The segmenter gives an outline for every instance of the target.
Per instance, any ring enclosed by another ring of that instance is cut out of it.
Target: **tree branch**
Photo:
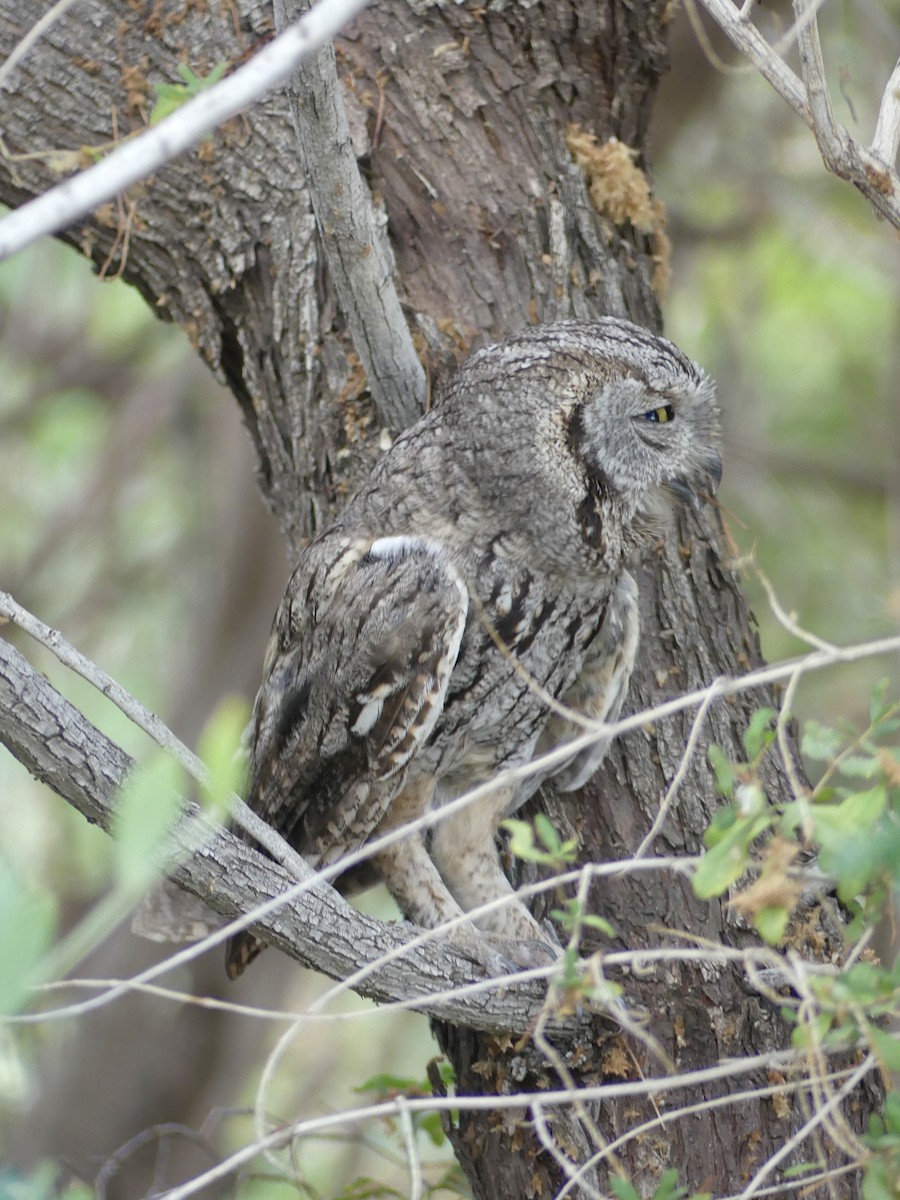
[[[422,413],[426,394],[426,379],[409,332],[394,282],[394,263],[384,231],[378,227],[370,193],[360,174],[336,72],[334,48],[329,44],[301,65],[290,82],[289,93],[297,143],[328,264],[354,346],[365,370],[371,395],[382,424],[398,433]],[[307,6],[300,0],[275,0],[274,9],[277,30],[284,30]]]
[[[748,57],[759,71],[813,132],[827,168],[839,177],[852,183],[869,201],[878,213],[900,230],[900,180],[894,167],[896,156],[896,138],[900,136],[900,125],[895,132],[896,81],[900,74],[900,65],[893,73],[884,97],[872,148],[860,146],[834,117],[824,80],[815,13],[809,0],[794,0],[803,75],[802,82],[732,0],[701,0],[702,4],[737,48]],[[884,157],[893,147],[893,157]]]
[[[485,982],[485,990],[463,995],[448,994],[472,984],[483,972],[438,939],[411,946],[415,933],[406,923],[386,923],[354,911],[333,889],[320,883],[285,901],[284,893],[297,888],[295,881],[280,867],[202,816],[196,806],[185,805],[185,819],[172,830],[172,846],[182,859],[169,873],[175,882],[230,919],[270,903],[272,909],[247,920],[272,944],[303,965],[340,980],[371,966],[371,972],[353,987],[360,994],[382,1003],[401,1003],[435,1017],[485,1032],[523,1032],[540,1012],[546,988],[535,979]],[[135,762],[62,697],[11,644],[0,638],[0,740],[33,775],[53,789],[92,822],[109,832],[115,810],[117,793]],[[572,1033],[574,1022],[555,1018],[550,1021],[557,1033]],[[231,927],[217,932],[206,944],[226,939]],[[208,840],[197,850],[196,828],[200,827]]]
[[[297,65],[326,43],[354,16],[368,5],[370,0],[322,0],[300,20],[221,83],[203,91],[157,125],[124,142],[94,166],[79,173],[12,212],[0,222],[0,261],[42,236],[58,232],[158,169],[289,77]]]

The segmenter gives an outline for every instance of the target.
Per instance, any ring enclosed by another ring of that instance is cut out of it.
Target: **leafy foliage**
[[[834,728],[810,720],[803,731],[801,750],[809,761],[823,765],[816,787],[779,808],[769,803],[760,776],[760,764],[773,743],[772,709],[761,709],[755,714],[744,735],[747,762],[730,762],[715,745],[708,751],[718,790],[731,802],[718,811],[705,834],[707,849],[694,875],[694,890],[701,899],[723,894],[753,865],[759,872],[759,881],[731,900],[751,916],[760,934],[773,945],[780,941],[799,891],[790,878],[791,863],[806,842],[818,847],[820,868],[834,880],[838,896],[858,915],[850,931],[856,937],[883,912],[888,893],[900,885],[900,757],[895,736],[900,727],[900,704],[886,700],[887,684],[881,682],[872,695],[869,725],[861,732],[849,726]],[[760,835],[771,831],[777,835],[765,850],[753,854]]]
[[[558,872],[575,861],[577,850],[577,839],[562,840],[549,818],[545,814],[538,813],[532,822],[511,818],[500,823],[510,834],[509,847],[511,853],[519,859],[540,864]]]
[[[56,1164],[42,1163],[26,1175],[14,1171],[8,1168],[0,1167],[0,1196],[5,1200],[92,1200],[95,1192],[85,1184],[77,1182],[61,1182],[60,1169]]]
[[[400,1096],[407,1098],[427,1098],[433,1094],[429,1079],[419,1080],[380,1072],[355,1088],[357,1093],[370,1093],[378,1101],[390,1100]],[[424,1132],[435,1147],[442,1147],[446,1140],[439,1112],[425,1113],[416,1111],[409,1114],[414,1130]],[[442,1059],[435,1063],[439,1078],[446,1089],[456,1084],[452,1064]],[[388,1118],[388,1126],[394,1132],[397,1124]],[[456,1121],[459,1115],[451,1111],[451,1120]]]
[[[888,681],[881,681],[872,693],[867,727],[860,732],[847,723],[838,728],[810,720],[805,725],[800,743],[803,756],[821,770],[816,786],[781,807],[769,803],[758,770],[773,742],[771,709],[757,711],[744,736],[747,762],[731,763],[716,746],[708,754],[719,792],[731,802],[717,813],[706,834],[707,851],[694,874],[694,891],[702,898],[722,894],[752,868],[758,877],[730,900],[750,917],[763,939],[776,946],[784,936],[801,887],[790,874],[803,845],[816,846],[820,870],[832,880],[838,897],[856,913],[846,935],[851,942],[871,930],[900,894],[900,703],[888,699]],[[874,1055],[886,1079],[900,1071],[900,1036],[884,1024],[900,1019],[900,959],[892,967],[864,959],[837,973],[812,974],[807,978],[813,1005],[785,1004],[781,1016],[793,1026],[792,1039],[797,1048],[833,1050],[864,1045]],[[871,1117],[865,1143],[872,1153],[865,1163],[864,1200],[896,1200],[900,1168],[900,1104],[895,1093],[889,1093],[882,1115]],[[765,846],[759,842],[763,833],[773,834]]]
[[[678,1183],[678,1170],[670,1169],[663,1173],[656,1188],[652,1193],[651,1200],[711,1200],[711,1193],[694,1193],[688,1196],[688,1189]],[[613,1177],[610,1181],[610,1186],[617,1200],[641,1200],[641,1196],[631,1183],[619,1177]]]
[[[187,64],[183,63],[176,68],[183,81],[179,84],[163,83],[154,84],[157,100],[150,116],[150,125],[157,124],[201,92],[217,83],[224,75],[228,65],[228,61],[220,60],[206,76],[195,74]]]
[[[0,1014],[10,1014],[19,1010],[27,1001],[41,961],[50,948],[55,930],[55,904],[49,891],[33,889],[24,881],[12,862],[0,860]]]

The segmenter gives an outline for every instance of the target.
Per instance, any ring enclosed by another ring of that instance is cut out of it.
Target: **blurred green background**
[[[670,209],[674,272],[665,331],[717,378],[726,427],[725,478],[720,496],[770,661],[805,649],[774,619],[750,560],[765,570],[782,602],[808,631],[843,645],[898,631],[900,614],[900,242],[851,188],[825,175],[812,136],[755,74],[713,72],[682,26],[655,128],[655,187]],[[0,265],[0,584],[155,710],[191,745],[223,696],[255,691],[270,619],[288,571],[276,530],[254,488],[252,454],[233,401],[198,363],[181,331],[160,324],[137,294],[120,282],[100,283],[74,252],[47,242]],[[285,1025],[244,1017],[212,1019],[187,1005],[136,996],[98,1014],[0,1031],[0,1125],[7,1131],[0,1196],[53,1194],[54,1181],[89,1176],[123,1146],[122,1171],[110,1175],[108,1195],[133,1196],[158,1167],[161,1144],[181,1171],[198,1170],[245,1137],[261,1057]],[[109,841],[0,751],[0,873],[36,897],[52,897],[59,929],[71,928],[107,887],[112,871]],[[338,1005],[345,1018],[304,1028],[277,1073],[268,1106],[273,1118],[336,1111],[368,1098],[352,1090],[382,1072],[418,1080],[436,1050],[423,1017],[384,1014],[369,1022],[352,1018],[370,1007],[349,997]],[[866,141],[897,42],[897,8],[833,9],[828,34],[839,119]],[[300,1164],[311,1195],[336,1196],[365,1176],[407,1194],[398,1130],[369,1126],[309,1143]],[[172,987],[298,1012],[328,985],[269,954],[249,979],[226,989],[218,957],[166,979]],[[798,694],[798,716],[862,721],[875,680],[900,675],[896,658],[837,668],[807,679]],[[21,636],[4,630],[91,719],[139,758],[147,753],[147,740],[90,688]],[[79,969],[86,976],[125,975],[160,956],[122,930]],[[171,1080],[159,1064],[160,1046],[174,1059],[204,1039],[203,1074]],[[298,1195],[296,1186],[250,1175],[226,1194],[265,1200]],[[452,1161],[424,1129],[418,1135],[435,1184]],[[135,1026],[147,1032],[148,1059],[126,1068],[119,1057]],[[128,1143],[132,1135],[175,1112],[181,1125],[147,1146]],[[30,1191],[16,1171],[52,1157]],[[367,903],[390,916],[389,902],[375,892]],[[141,1096],[132,1096],[126,1076],[141,1078]],[[276,1169],[257,1162],[260,1177]]]

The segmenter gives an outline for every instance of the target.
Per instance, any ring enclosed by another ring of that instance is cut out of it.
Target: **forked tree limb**
[[[466,995],[447,994],[485,978],[482,970],[437,939],[417,946],[394,958],[413,938],[413,928],[404,923],[387,923],[355,911],[328,885],[319,885],[253,922],[271,944],[303,965],[341,981],[371,965],[373,970],[352,989],[380,1003],[399,1003],[444,1020],[489,1033],[524,1032],[540,1013],[546,988],[540,980],[527,979]],[[135,765],[133,759],[62,696],[10,643],[0,638],[0,740],[27,769],[90,820],[109,833],[115,812],[117,793]],[[284,893],[295,884],[284,869],[202,816],[196,806],[186,805],[184,818],[172,831],[173,848],[182,858],[170,871],[171,879],[228,918],[239,916]],[[557,1035],[575,1029],[574,1021],[554,1018],[550,1023]],[[197,823],[204,824],[208,839],[197,849]]]
[[[802,79],[797,76],[773,46],[769,44],[741,9],[730,0],[700,0],[706,10],[732,42],[750,61],[814,134],[826,168],[858,189],[881,217],[900,230],[900,180],[896,167],[897,144],[900,133],[900,63],[894,70],[884,91],[873,143],[868,147],[863,146],[835,119],[826,85],[814,6],[807,0],[793,0],[801,62]]]

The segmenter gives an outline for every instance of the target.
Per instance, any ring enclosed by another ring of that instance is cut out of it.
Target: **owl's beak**
[[[700,499],[698,495],[698,487],[707,493],[710,498],[716,494],[722,477],[722,464],[720,455],[717,449],[713,448],[709,452],[696,476],[690,480],[683,476],[674,477],[666,481],[666,488],[676,496],[678,500],[696,510],[700,505]]]
[[[722,461],[718,449],[711,449],[704,465],[704,469],[708,484],[709,495],[713,496],[717,493],[722,477],[723,472]]]

